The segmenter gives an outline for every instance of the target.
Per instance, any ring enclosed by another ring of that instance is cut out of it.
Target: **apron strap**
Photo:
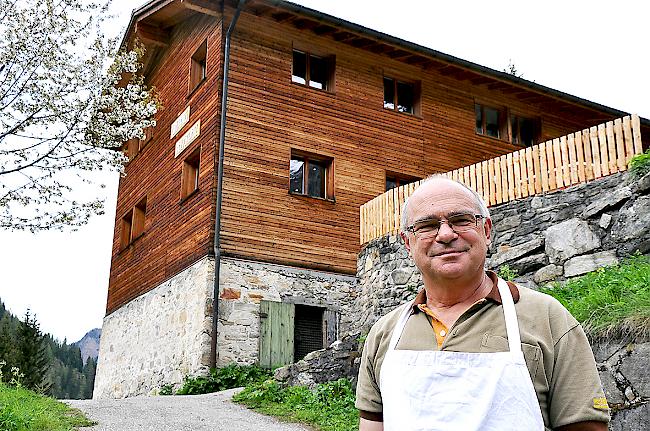
[[[412,300],[403,306],[404,308],[401,313],[398,321],[393,330],[393,331],[388,348],[388,351],[394,350],[400,338],[406,323],[410,315],[411,310],[414,305],[415,300]]]
[[[506,281],[500,278],[498,280],[498,289],[501,297],[504,313],[508,343],[510,352],[513,353],[522,352],[521,347],[520,335],[518,321],[513,299],[508,285]]]

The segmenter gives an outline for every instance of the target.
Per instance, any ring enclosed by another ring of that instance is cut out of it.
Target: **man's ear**
[[[486,218],[484,223],[483,226],[484,232],[486,236],[486,243],[488,247],[491,245],[492,222],[490,218]]]
[[[400,232],[400,236],[404,242],[406,248],[409,253],[410,253],[410,244],[408,234],[403,233],[405,232]]]

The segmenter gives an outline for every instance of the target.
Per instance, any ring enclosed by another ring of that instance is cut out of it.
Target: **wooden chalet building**
[[[621,112],[282,0],[215,1],[203,0],[153,0],[133,12],[122,46],[130,46],[137,37],[147,48],[143,71],[148,84],[157,87],[163,107],[145,140],[125,143],[129,160],[119,187],[108,297],[95,393],[95,397],[119,397],[147,393],[166,384],[178,384],[184,376],[233,361],[274,365],[293,361],[333,340],[353,325],[360,206],[393,186],[454,169],[625,115]],[[219,182],[219,148],[223,142],[223,171]],[[215,282],[219,293],[215,308],[212,301]],[[644,135],[648,133],[650,122],[642,120]],[[229,99],[224,107],[224,87]]]

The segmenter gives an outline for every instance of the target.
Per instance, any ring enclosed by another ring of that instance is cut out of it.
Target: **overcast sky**
[[[298,3],[370,28],[467,60],[502,71],[512,62],[525,79],[615,108],[650,118],[650,57],[647,53],[650,35],[646,28],[650,2],[624,1],[484,1],[332,0],[303,0]],[[101,326],[106,302],[118,178],[114,175],[108,179],[106,216],[94,218],[88,226],[73,233],[48,232],[39,234],[0,232],[0,298],[13,313],[22,316],[28,307],[35,312],[43,330],[62,340],[76,341],[92,328]],[[131,10],[145,2],[122,0],[114,0],[113,8],[118,15],[106,31],[119,35],[128,23]]]

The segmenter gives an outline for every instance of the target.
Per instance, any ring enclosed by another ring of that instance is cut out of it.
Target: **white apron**
[[[380,387],[383,404],[384,431],[446,431],[544,431],[544,425],[539,405],[521,348],[519,328],[513,299],[506,282],[499,279],[498,288],[502,299],[509,348],[509,352],[483,353],[395,350],[410,313],[412,302],[405,306],[392,335],[388,349],[381,368]]]

